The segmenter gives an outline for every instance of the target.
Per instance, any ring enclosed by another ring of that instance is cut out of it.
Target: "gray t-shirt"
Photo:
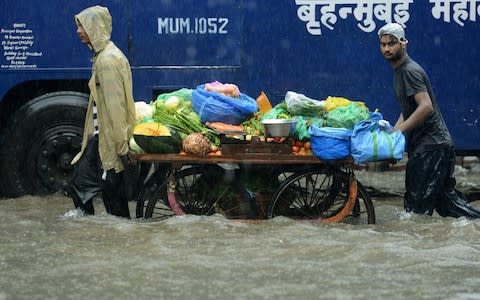
[[[453,141],[440,111],[436,98],[433,92],[429,78],[423,68],[413,60],[407,56],[406,61],[395,70],[394,77],[394,85],[397,98],[400,105],[403,116],[405,120],[413,113],[418,106],[414,99],[414,95],[420,92],[428,92],[432,102],[433,107],[433,111],[431,115],[427,117],[424,123],[416,127],[405,133],[407,140],[407,150],[409,154],[417,153],[432,150],[441,149],[447,147],[453,146]]]

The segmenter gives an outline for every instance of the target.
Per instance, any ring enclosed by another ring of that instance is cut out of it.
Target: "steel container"
[[[261,121],[264,131],[266,137],[286,137],[293,136],[297,122],[296,120],[292,119],[266,119]]]

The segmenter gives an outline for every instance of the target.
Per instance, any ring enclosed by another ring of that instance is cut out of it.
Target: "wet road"
[[[95,202],[97,216],[82,216],[72,209],[71,201],[62,195],[43,197],[26,197],[0,200],[0,299],[187,299],[480,299],[480,220],[473,220],[409,215],[402,212],[403,172],[373,172],[359,171],[356,176],[373,194],[381,197],[374,198],[377,220],[375,225],[313,224],[277,218],[256,224],[234,222],[219,216],[206,217],[192,216],[173,218],[157,223],[121,219],[105,214],[100,200]],[[459,190],[479,190],[480,171],[470,171],[459,169],[457,175]],[[474,206],[480,206],[480,201],[474,201]]]

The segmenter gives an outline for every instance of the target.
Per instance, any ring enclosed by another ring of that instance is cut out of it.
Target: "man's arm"
[[[417,103],[417,107],[415,111],[410,115],[410,117],[403,121],[403,116],[402,114],[392,130],[393,131],[399,130],[404,133],[414,128],[423,123],[426,118],[433,112],[433,107],[430,96],[427,92],[421,92],[414,95],[414,99]]]
[[[397,120],[397,121],[392,129],[392,133],[394,131],[400,130],[398,128],[404,121],[403,115],[401,112],[400,115],[398,119]]]

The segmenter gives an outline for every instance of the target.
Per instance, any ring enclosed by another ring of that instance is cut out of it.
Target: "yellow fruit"
[[[133,130],[133,134],[135,135],[156,136],[171,136],[171,134],[170,129],[166,126],[160,123],[156,122],[148,122],[146,123],[141,123],[136,125]]]

